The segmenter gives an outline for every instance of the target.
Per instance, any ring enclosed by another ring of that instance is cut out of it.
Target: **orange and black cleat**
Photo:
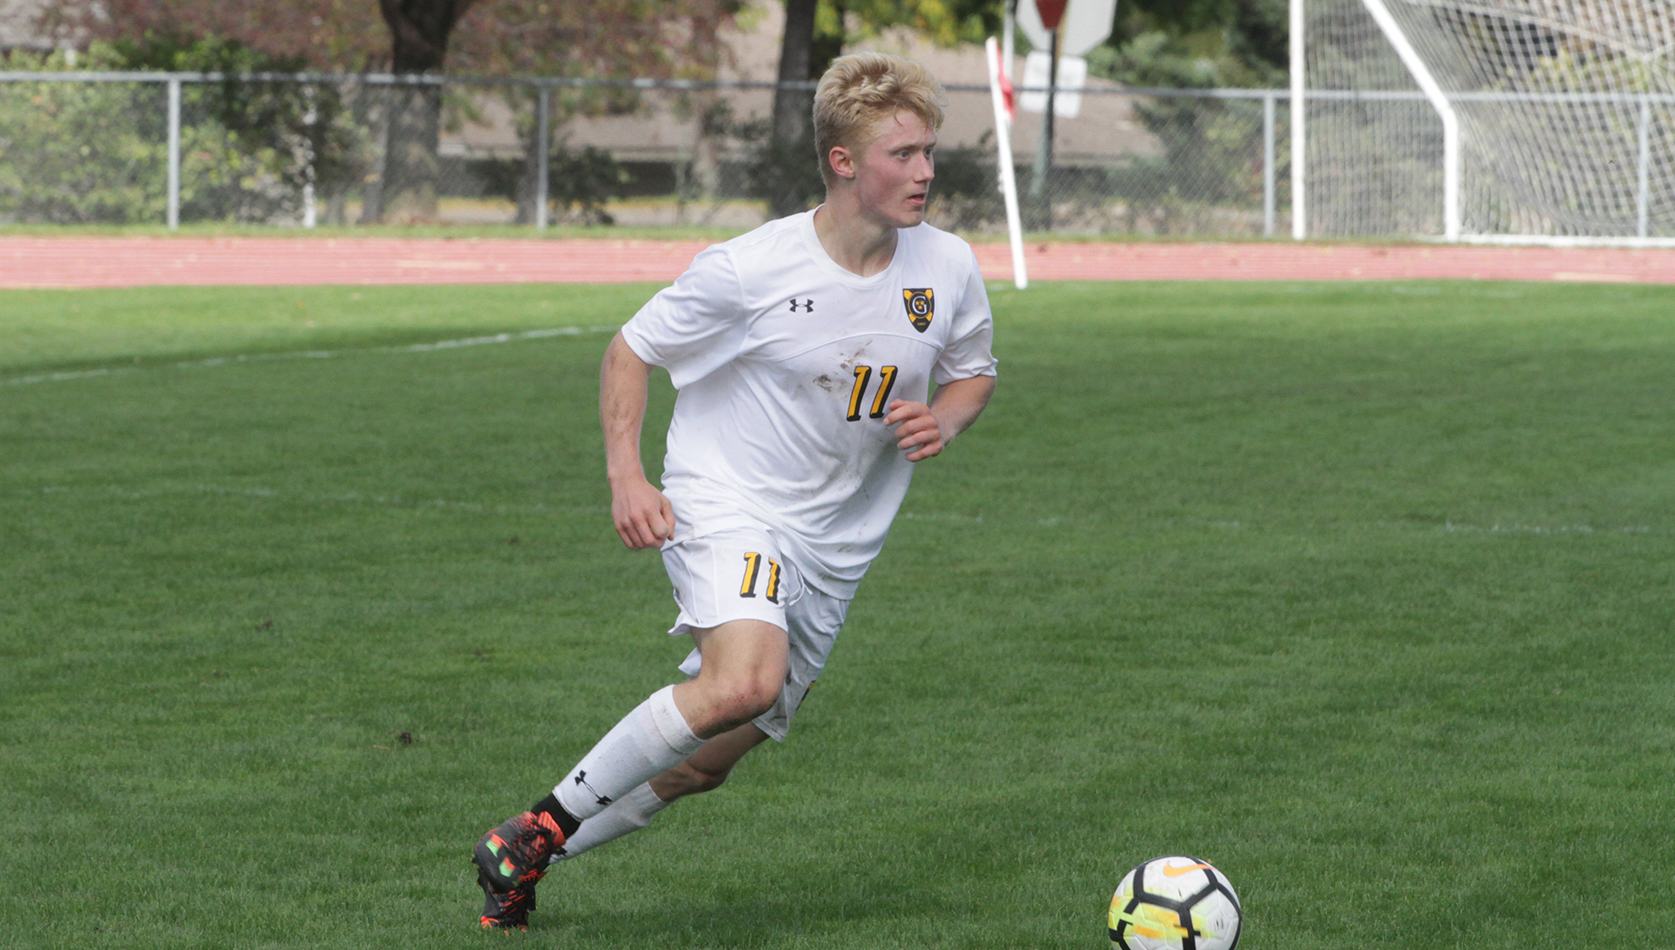
[[[535,885],[545,873],[544,868],[530,880],[506,892],[495,892],[486,874],[479,870],[479,883],[485,894],[485,904],[479,925],[486,930],[527,930],[529,914],[535,907]]]
[[[486,890],[498,894],[506,894],[525,884],[532,886],[547,870],[549,859],[564,843],[565,835],[550,813],[526,811],[508,820],[482,837],[474,848],[473,859],[480,871],[480,880]]]

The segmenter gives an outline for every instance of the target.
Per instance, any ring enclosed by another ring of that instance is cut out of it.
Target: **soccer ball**
[[[1118,950],[1234,950],[1239,941],[1243,915],[1238,898],[1226,877],[1209,864],[1190,857],[1172,856],[1153,859],[1140,864],[1124,877],[1113,895],[1108,917],[1109,935]]]

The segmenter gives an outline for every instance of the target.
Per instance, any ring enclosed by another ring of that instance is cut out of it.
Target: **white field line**
[[[43,495],[80,495],[95,494],[130,500],[186,495],[212,495],[315,504],[354,504],[418,509],[433,508],[497,514],[565,514],[610,515],[609,506],[557,506],[538,502],[522,504],[491,504],[442,498],[406,496],[398,494],[351,492],[316,494],[294,494],[266,487],[231,487],[200,483],[138,490],[107,486],[82,487],[46,486],[37,490]],[[1370,525],[1401,532],[1440,532],[1446,534],[1564,536],[1667,535],[1668,530],[1641,524],[1606,526],[1580,524],[1470,523],[1447,521],[1438,526],[1379,520]],[[902,511],[897,516],[899,520],[1057,528],[1072,522],[1089,523],[1089,519],[1071,519],[1063,517],[1015,518],[928,511]],[[1161,528],[1208,528],[1240,531],[1261,531],[1263,526],[1246,521],[1165,519],[1150,526]],[[1294,528],[1282,526],[1280,530],[1291,532]]]
[[[126,366],[40,374],[0,379],[0,385],[17,386],[70,381],[139,372],[151,369],[182,369],[209,368],[250,363],[333,358],[365,354],[401,354],[424,353],[487,345],[496,345],[523,341],[616,332],[618,326],[602,326],[549,328],[416,344],[335,350],[312,350],[218,357],[145,366]]]
[[[1375,527],[1402,530],[1438,530],[1450,534],[1531,535],[1663,535],[1666,531],[1643,525],[1597,526],[1581,524],[1559,525],[1542,525],[1519,523],[1498,523],[1477,524],[1448,521],[1438,526],[1424,526],[1380,520],[1372,523]],[[972,524],[1023,524],[1051,528],[1073,523],[1086,523],[1091,519],[1056,516],[1026,519],[939,512],[901,511],[897,519]],[[1261,530],[1261,525],[1239,520],[1168,520],[1153,522],[1154,526],[1174,528],[1207,528],[1232,531]]]
[[[1510,524],[1495,523],[1487,525],[1460,524],[1451,521],[1444,524],[1443,530],[1450,533],[1524,534],[1547,535],[1641,534],[1664,533],[1643,525],[1631,525],[1615,527],[1599,527],[1588,525],[1535,525],[1514,523]]]
[[[316,494],[294,494],[266,487],[227,487],[200,483],[151,489],[125,489],[114,486],[83,488],[49,486],[39,489],[43,495],[99,495],[130,501],[176,496],[208,495],[311,504],[341,504],[420,509],[432,508],[495,514],[525,514],[540,513],[610,515],[609,506],[559,506],[540,503],[514,504],[498,504],[376,493],[350,492]]]

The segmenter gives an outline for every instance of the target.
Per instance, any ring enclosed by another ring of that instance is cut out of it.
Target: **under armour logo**
[[[803,312],[812,312],[814,302],[811,298],[805,301],[799,302],[796,298],[792,298],[789,302],[790,306],[790,311],[794,313],[799,311],[799,306]]]
[[[612,799],[606,796],[599,795],[597,791],[590,784],[585,781],[586,771],[581,769],[574,778],[574,784],[586,787],[588,792],[596,796],[596,803],[602,806],[607,806],[612,803]]]

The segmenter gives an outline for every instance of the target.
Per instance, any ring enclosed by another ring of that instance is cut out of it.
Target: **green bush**
[[[758,116],[742,119],[735,116],[729,103],[723,100],[714,104],[701,118],[706,135],[733,140],[738,144],[744,157],[742,192],[747,197],[784,201],[789,206],[815,207],[823,199],[825,190],[811,128],[802,129],[794,142],[780,142],[773,139],[771,118]]]
[[[548,200],[557,213],[557,220],[572,220],[587,225],[614,225],[615,219],[605,208],[609,200],[623,197],[632,177],[608,151],[591,146],[576,150],[570,149],[564,140],[553,143],[548,160]],[[485,193],[502,197],[519,205],[520,210],[533,204],[533,196],[525,193],[531,188],[528,159],[481,159],[471,163],[472,170],[483,181]]]
[[[25,82],[0,83],[0,217],[60,223],[160,221],[165,208],[166,138],[143,133],[145,113],[156,112],[162,121],[163,87],[123,83]],[[57,72],[70,69],[61,53],[41,57],[18,51],[6,59],[5,67],[12,71]],[[94,70],[117,68],[108,48],[94,48],[81,65]]]
[[[167,93],[165,84],[25,80],[0,84],[0,219],[62,223],[126,223],[162,221],[167,205]],[[181,219],[260,222],[296,214],[307,182],[325,190],[352,176],[349,136],[340,120],[341,102],[337,89],[288,82],[252,83],[231,79],[217,83],[189,83],[182,86],[181,169]],[[72,66],[61,52],[43,55],[19,51],[0,61],[6,70],[26,72],[160,70],[238,73],[294,70],[298,65],[219,40],[152,36],[142,43],[96,44]]]
[[[1262,107],[1259,101],[1160,97],[1135,100],[1134,114],[1162,151],[1160,155],[1140,157],[1105,171],[1103,182],[1082,182],[1081,194],[1071,196],[1081,212],[1123,219],[1123,229],[1139,233],[1182,234],[1205,230],[1240,230],[1240,222],[1261,209],[1264,189],[1262,163]],[[1220,62],[1186,54],[1165,32],[1150,32],[1119,47],[1103,46],[1089,53],[1089,74],[1127,85],[1206,88],[1253,78],[1224,59]]]
[[[985,131],[976,144],[938,149],[935,155],[935,180],[931,188],[931,208],[937,224],[958,231],[974,230],[1004,220],[1005,208],[998,177],[998,160],[991,131]]]

